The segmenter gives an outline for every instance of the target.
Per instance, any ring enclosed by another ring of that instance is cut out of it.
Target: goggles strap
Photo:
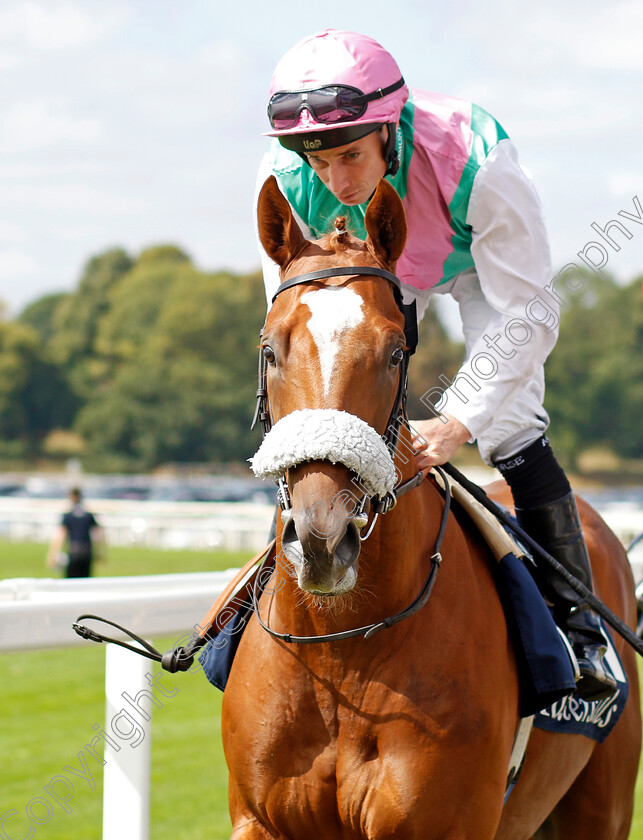
[[[400,165],[400,161],[397,149],[397,124],[393,123],[387,123],[387,130],[388,134],[384,152],[384,158],[387,165],[387,169],[385,175],[393,176],[398,172]]]
[[[385,88],[379,88],[375,91],[369,94],[363,94],[354,98],[353,103],[356,104],[368,103],[368,102],[383,98],[401,88],[405,83],[404,79],[402,76],[399,80]]]

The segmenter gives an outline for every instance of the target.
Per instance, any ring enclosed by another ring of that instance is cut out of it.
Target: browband
[[[409,304],[403,303],[401,282],[397,276],[386,270],[374,267],[356,266],[350,267],[346,266],[320,270],[294,276],[282,282],[272,298],[272,304],[280,293],[297,285],[338,276],[378,276],[387,280],[394,286],[394,294],[396,302],[405,319],[405,325],[404,329],[409,356],[415,352],[418,340],[416,301],[414,300]]]

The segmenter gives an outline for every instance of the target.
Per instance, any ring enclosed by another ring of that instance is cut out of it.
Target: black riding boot
[[[566,632],[578,661],[581,677],[577,686],[578,696],[589,701],[606,698],[616,690],[616,681],[607,671],[603,660],[607,643],[599,618],[579,595],[552,568],[536,559],[536,563],[547,588],[546,594],[553,601],[555,622]],[[575,577],[592,591],[592,578],[588,555],[573,494],[572,492],[555,501],[528,509],[516,509],[516,516],[522,528]]]

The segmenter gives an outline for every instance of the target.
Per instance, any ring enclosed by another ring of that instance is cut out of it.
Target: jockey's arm
[[[452,294],[459,300],[467,342],[466,360],[439,401],[431,419],[412,422],[412,426],[425,438],[434,437],[434,442],[425,447],[419,464],[422,468],[445,462],[465,440],[473,441],[492,426],[499,410],[511,402],[536,370],[541,368],[554,345],[558,334],[559,309],[555,296],[546,290],[552,279],[550,252],[540,201],[530,178],[521,168],[515,148],[510,140],[502,140],[492,151],[476,175],[466,220],[472,229],[472,252],[476,272],[465,272],[453,281]],[[475,273],[490,313],[487,322],[476,330],[476,337],[469,339],[466,320],[466,284],[476,283]]]

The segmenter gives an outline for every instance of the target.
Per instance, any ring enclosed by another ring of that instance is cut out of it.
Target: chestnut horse
[[[311,840],[406,840],[526,840],[533,837],[575,840],[625,840],[630,824],[640,744],[639,694],[633,651],[617,643],[631,685],[628,703],[612,734],[601,746],[583,736],[533,731],[521,779],[503,809],[509,759],[519,719],[519,685],[512,643],[494,581],[492,555],[474,529],[449,514],[441,550],[442,562],[430,602],[419,611],[374,635],[299,645],[271,634],[313,637],[367,626],[403,611],[424,588],[445,506],[444,495],[431,477],[401,497],[396,507],[379,518],[365,541],[364,514],[346,501],[357,497],[355,468],[330,455],[294,463],[285,470],[289,505],[277,530],[278,565],[259,602],[261,620],[273,631],[268,633],[253,614],[241,640],[224,696],[222,724],[224,749],[230,773],[229,798],[234,840]],[[385,434],[398,391],[405,336],[394,287],[378,270],[393,272],[405,242],[406,226],[402,204],[392,187],[382,180],[367,209],[365,243],[340,230],[314,242],[306,241],[274,179],[269,179],[261,192],[258,211],[261,242],[280,267],[284,289],[272,306],[261,338],[272,422],[288,417],[295,423],[281,440],[281,448],[316,447],[325,436],[325,421],[341,416],[339,447]],[[632,627],[637,619],[633,581],[624,551],[599,517],[580,502],[598,594]],[[321,269],[359,266],[373,269],[373,275],[335,276],[288,287],[288,278]],[[396,458],[397,481],[405,482],[415,475],[408,427],[401,429]],[[376,483],[367,463],[360,483]]]

